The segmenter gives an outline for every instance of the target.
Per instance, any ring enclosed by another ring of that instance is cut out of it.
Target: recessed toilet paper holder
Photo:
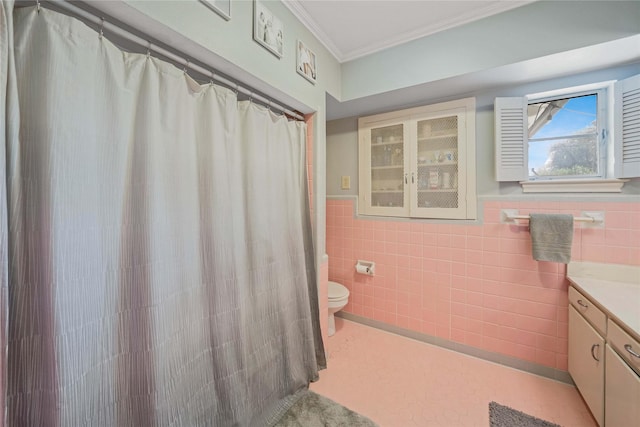
[[[362,274],[373,276],[375,271],[375,263],[371,261],[357,260],[355,267],[357,273]]]

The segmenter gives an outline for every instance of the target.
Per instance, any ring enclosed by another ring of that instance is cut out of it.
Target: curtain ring
[[[146,54],[146,57],[149,58],[150,58],[151,54],[151,43],[149,40],[148,43]]]
[[[187,58],[183,68],[183,73],[186,74],[187,74],[187,69],[189,65],[190,62]]]
[[[271,111],[271,103],[272,103],[271,99],[268,99],[267,107],[268,111]]]
[[[239,87],[238,83],[235,83],[235,87],[234,92],[237,97],[238,95],[238,91],[239,93],[238,89]]]
[[[99,35],[99,39],[102,40],[103,36],[103,32],[104,24],[105,20],[104,17],[99,18],[101,19]]]
[[[214,71],[210,71],[210,84],[213,85],[214,85],[215,74]]]

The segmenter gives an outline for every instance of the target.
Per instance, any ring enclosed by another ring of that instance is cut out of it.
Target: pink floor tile
[[[370,418],[382,427],[441,426],[488,426],[488,403],[494,401],[565,427],[576,426],[592,427],[595,423],[576,389],[568,385],[403,337],[342,319],[336,318],[337,333],[330,339],[327,370],[321,371],[319,381],[311,385],[312,390],[336,401]],[[456,331],[455,337],[461,336],[461,331]]]

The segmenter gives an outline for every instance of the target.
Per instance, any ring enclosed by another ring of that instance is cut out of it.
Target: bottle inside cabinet
[[[429,170],[428,189],[432,190],[436,190],[441,188],[441,173],[439,168],[433,168]]]

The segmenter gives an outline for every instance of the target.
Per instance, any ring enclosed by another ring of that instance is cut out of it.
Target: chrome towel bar
[[[582,216],[575,216],[574,219],[575,222],[583,222],[600,226],[604,226],[604,212],[582,212]],[[500,223],[510,223],[514,224],[518,222],[518,220],[528,220],[530,219],[529,215],[520,215],[517,210],[513,209],[503,209],[500,216],[501,220]]]

